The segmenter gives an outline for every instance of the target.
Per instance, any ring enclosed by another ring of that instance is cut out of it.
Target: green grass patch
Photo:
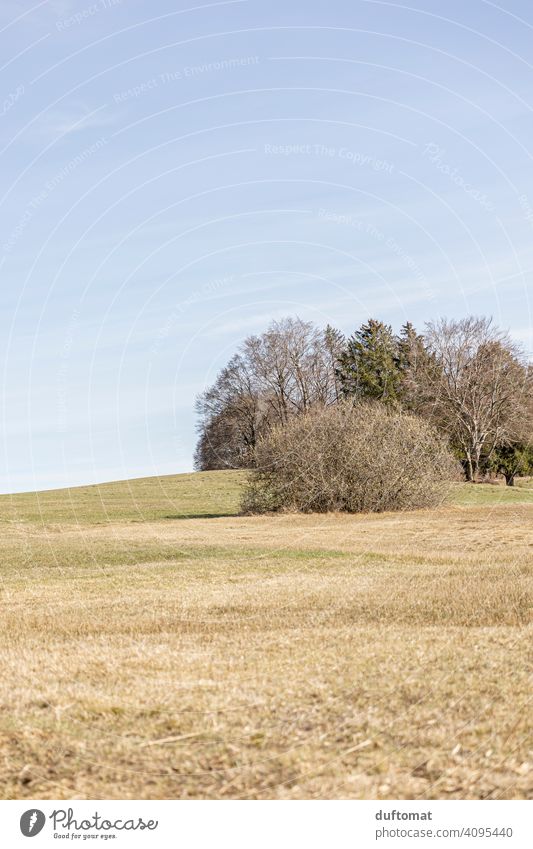
[[[64,524],[105,524],[119,521],[140,522],[188,518],[209,518],[233,515],[239,512],[240,494],[247,473],[240,471],[215,471],[128,480],[91,486],[0,496],[0,522],[18,522],[44,525],[57,523]]]
[[[518,481],[514,487],[508,487],[502,484],[474,484],[462,483],[454,485],[449,498],[451,503],[464,506],[477,506],[505,504],[514,504],[533,503],[533,480],[528,478]]]
[[[0,496],[0,524],[44,526],[59,525],[93,525],[117,522],[145,522],[200,518],[205,519],[238,515],[242,490],[246,477],[246,471],[213,471],[129,480],[91,486]],[[518,480],[515,488],[501,485],[454,483],[447,502],[463,506],[533,503],[533,479]]]

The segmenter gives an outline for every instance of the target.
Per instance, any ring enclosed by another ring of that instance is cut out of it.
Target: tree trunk
[[[472,466],[472,479],[474,482],[478,480],[478,476],[480,471],[481,463],[482,443],[476,443],[473,453]]]
[[[515,474],[513,473],[507,473],[505,474],[506,486],[511,486],[511,487],[515,485]]]

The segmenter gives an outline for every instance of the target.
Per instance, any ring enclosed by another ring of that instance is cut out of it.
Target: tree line
[[[199,418],[195,465],[200,470],[255,467],[258,442],[275,427],[287,425],[294,417],[347,401],[384,405],[390,412],[404,412],[425,419],[444,436],[470,482],[493,473],[503,474],[509,486],[517,476],[533,473],[533,368],[517,344],[488,318],[472,316],[458,320],[443,319],[427,323],[422,334],[408,321],[396,335],[391,326],[372,318],[363,324],[348,338],[331,326],[321,329],[296,317],[272,322],[264,333],[247,337],[211,386],[196,399]]]

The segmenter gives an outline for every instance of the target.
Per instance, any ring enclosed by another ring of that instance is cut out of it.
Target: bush
[[[442,439],[430,425],[414,416],[390,411],[380,404],[356,404],[346,401],[331,407],[317,409],[289,421],[287,425],[273,428],[256,446],[256,470],[251,473],[242,504],[244,512],[253,513],[285,510],[308,512],[345,511],[352,513],[413,509],[434,506],[441,501],[447,489],[447,482],[456,475],[456,465]]]

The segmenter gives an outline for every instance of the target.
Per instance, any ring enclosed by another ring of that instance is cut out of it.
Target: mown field
[[[455,486],[447,503],[437,510],[403,514],[251,517],[237,516],[242,473],[216,472],[133,481],[54,492],[0,497],[1,656],[0,681],[0,783],[3,798],[524,798],[533,795],[531,748],[530,608],[533,555],[533,487]]]

